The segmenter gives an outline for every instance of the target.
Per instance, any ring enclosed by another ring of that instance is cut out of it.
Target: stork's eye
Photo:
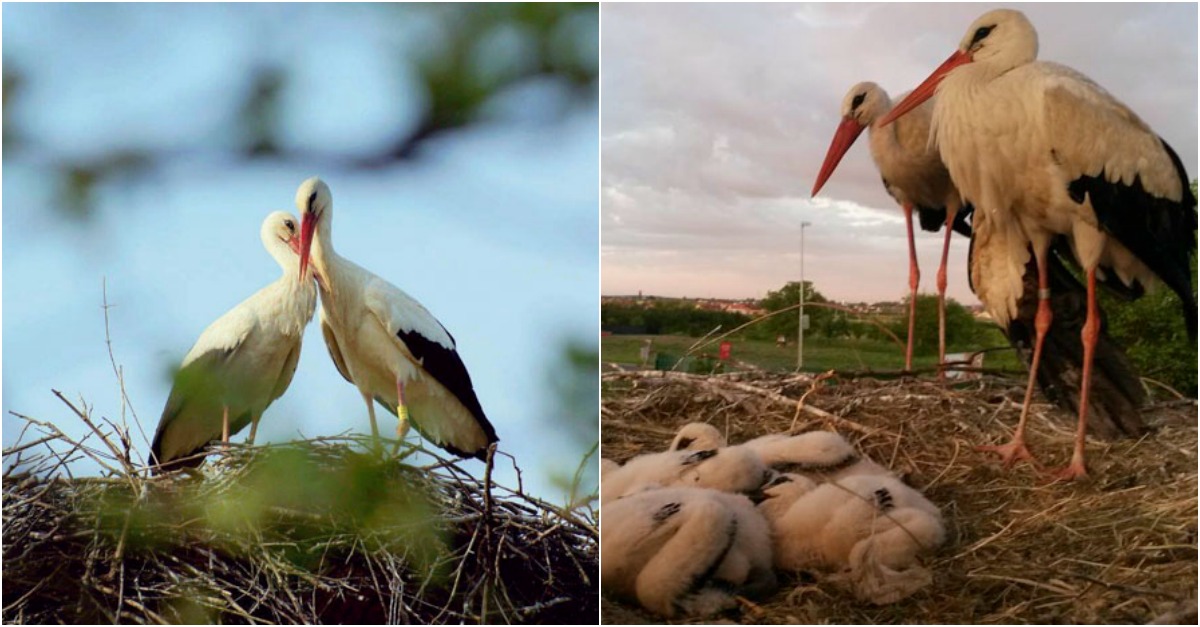
[[[852,101],[852,110],[856,110],[863,102],[865,98],[866,92],[856,95]]]
[[[995,27],[995,25],[991,25],[989,26],[981,27],[976,30],[971,41],[971,45],[973,46],[988,36]]]
[[[285,226],[289,231],[294,232],[295,230],[295,226],[293,221],[291,220],[285,220],[284,223]]]
[[[314,190],[310,195],[308,199],[308,204],[310,209],[312,208],[317,198],[318,193]]]

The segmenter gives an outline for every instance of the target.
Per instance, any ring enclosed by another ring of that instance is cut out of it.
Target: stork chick
[[[921,565],[920,557],[935,550],[946,539],[940,511],[920,493],[893,477],[876,475],[853,476],[820,485],[801,475],[782,475],[764,489],[765,499],[757,506],[771,524],[775,567],[785,571],[817,570],[832,573],[831,580],[847,587],[860,599],[876,604],[887,604],[903,599],[931,582],[931,572]]]
[[[701,617],[734,607],[735,594],[759,599],[775,591],[776,581],[771,564],[771,545],[769,528],[764,518],[744,496],[697,488],[664,488],[644,491],[611,501],[602,505],[601,584],[606,591],[623,600],[635,601],[650,611],[667,618],[680,616]]]
[[[707,488],[734,493],[753,493],[770,477],[770,472],[757,456],[748,450],[722,449],[694,451],[671,451],[641,455],[630,460],[622,466],[606,470],[601,483],[601,504],[640,491],[659,487],[682,486]]]
[[[817,480],[834,479],[858,474],[893,475],[890,471],[861,454],[839,434],[827,431],[812,431],[795,435],[769,434],[751,440],[739,445],[728,446],[729,449],[745,448],[753,452],[771,469],[777,472],[798,473]],[[724,448],[728,445],[725,437],[713,425],[693,422],[681,427],[671,445],[669,450],[690,450],[712,448]]]

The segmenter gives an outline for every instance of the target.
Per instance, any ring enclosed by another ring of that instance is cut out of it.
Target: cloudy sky
[[[645,293],[678,296],[759,297],[799,276],[799,223],[812,222],[806,233],[806,276],[827,296],[841,300],[896,300],[907,292],[906,242],[902,213],[882,188],[863,134],[815,201],[807,198],[835,128],[844,92],[859,81],[874,80],[894,95],[912,89],[952,52],[970,23],[991,6],[978,4],[602,5],[602,293],[611,294]],[[1040,33],[1040,58],[1070,65],[1094,79],[1137,112],[1176,149],[1193,179],[1197,172],[1197,9],[1195,4],[1035,4],[1022,7]],[[966,238],[957,238],[951,250],[949,295],[965,303],[977,303],[966,284]],[[920,232],[916,241],[922,270],[922,291],[933,292],[941,235]]]

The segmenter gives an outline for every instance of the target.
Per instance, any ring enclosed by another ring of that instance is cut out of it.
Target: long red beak
[[[299,279],[302,283],[308,279],[307,271],[310,253],[317,220],[317,216],[310,212],[305,212],[303,218],[301,227],[300,248],[299,252],[300,256],[300,270]]]
[[[941,81],[954,69],[973,60],[968,53],[957,50],[944,62],[924,81],[880,120],[880,125],[885,126],[905,114],[909,112],[932,97]]]
[[[835,133],[816,181],[810,195],[815,196],[836,168],[842,158],[866,127],[862,125],[852,118],[846,116],[839,125]]]

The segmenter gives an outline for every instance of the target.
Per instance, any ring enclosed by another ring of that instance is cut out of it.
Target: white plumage
[[[637,602],[650,611],[668,618],[679,616],[701,617],[734,607],[736,594],[756,598],[774,592],[776,582],[771,563],[771,541],[767,522],[746,497],[699,488],[661,488],[639,492],[605,503],[602,508],[601,584],[605,591],[621,599]]]
[[[316,289],[312,281],[299,280],[298,223],[294,216],[285,212],[273,212],[263,222],[260,233],[264,247],[284,270],[282,276],[223,315],[206,328],[184,359],[159,422],[152,445],[150,463],[172,467],[197,466],[204,457],[195,455],[214,439],[228,441],[228,436],[251,424],[249,442],[253,443],[259,419],[266,408],[286,390],[294,374],[300,354],[303,331],[313,315],[316,302]]]
[[[920,558],[937,548],[946,539],[940,511],[921,494],[894,477],[879,475],[856,475],[820,485],[799,474],[782,475],[764,490],[766,498],[757,506],[771,526],[775,567],[785,571],[822,571],[830,574],[832,581],[846,585],[858,598],[877,604],[891,603],[906,597],[931,582],[932,574],[921,563]]]
[[[373,408],[376,400],[399,417],[398,433],[402,438],[411,422],[431,442],[457,455],[485,459],[489,445],[499,440],[483,411],[452,336],[419,302],[388,282],[337,254],[331,244],[332,200],[328,186],[316,176],[303,182],[296,193],[296,204],[304,217],[301,247],[301,272],[307,272],[309,250],[321,297],[320,325],[331,357],[342,376],[357,387],[368,407],[373,436],[379,437]]]
[[[734,493],[749,493],[759,489],[771,475],[759,457],[746,449],[696,450],[670,451],[637,456],[618,468],[606,464],[601,485],[601,504],[641,491],[662,487],[681,486],[707,488]]]
[[[668,450],[692,450],[719,449],[729,454],[743,450],[752,452],[769,468],[777,472],[798,473],[815,480],[833,479],[860,474],[891,476],[891,472],[860,453],[839,434],[827,431],[812,431],[795,435],[777,434],[768,434],[737,445],[727,446],[726,438],[714,427],[706,423],[689,423],[681,427]]]
[[[1031,457],[1024,446],[1024,427],[1044,335],[1051,322],[1046,258],[1054,237],[1065,236],[1088,278],[1088,319],[1083,328],[1084,364],[1076,445],[1071,464],[1057,476],[1065,480],[1086,475],[1083,453],[1092,358],[1100,323],[1094,297],[1097,272],[1139,290],[1161,278],[1180,296],[1189,332],[1195,334],[1196,307],[1191,285],[1190,258],[1195,254],[1196,204],[1188,186],[1188,178],[1176,154],[1134,113],[1085,76],[1062,65],[1037,61],[1038,35],[1026,17],[1018,11],[1002,9],[986,13],[972,24],[956,52],[882,120],[884,124],[906,113],[937,92],[932,131],[941,156],[964,199],[976,207],[971,273],[975,291],[991,315],[1004,327],[1015,316],[1030,244],[1039,269],[1039,307],[1033,365],[1025,406],[1016,434],[1008,445],[993,448],[1008,462]]]

